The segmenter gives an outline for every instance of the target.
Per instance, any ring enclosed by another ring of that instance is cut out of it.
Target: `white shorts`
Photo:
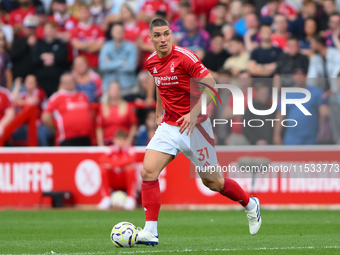
[[[150,149],[172,155],[177,156],[179,152],[182,152],[186,157],[190,159],[192,163],[196,166],[205,166],[209,167],[217,165],[217,158],[215,149],[214,144],[214,137],[211,123],[209,117],[207,120],[195,126],[194,131],[190,135],[186,135],[186,130],[181,135],[179,132],[180,127],[168,124],[163,122],[157,129],[153,137],[145,149]]]

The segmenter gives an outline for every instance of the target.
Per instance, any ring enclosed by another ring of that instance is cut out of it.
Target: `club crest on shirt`
[[[172,72],[173,73],[175,69],[175,65],[174,62],[171,62],[170,68],[170,72]]]

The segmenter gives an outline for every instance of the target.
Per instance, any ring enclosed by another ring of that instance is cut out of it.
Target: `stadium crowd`
[[[312,115],[307,117],[296,107],[287,106],[287,116],[280,115],[280,107],[270,116],[256,116],[246,107],[244,116],[233,115],[233,99],[228,92],[221,92],[224,108],[218,111],[225,119],[240,122],[261,118],[265,123],[261,128],[252,128],[248,125],[236,125],[225,127],[216,127],[216,143],[232,145],[299,144],[340,144],[340,4],[335,0],[293,0],[289,1],[281,0],[254,1],[250,0],[216,0],[206,1],[170,0],[1,0],[0,32],[0,138],[4,132],[5,128],[25,105],[37,105],[37,130],[40,147],[57,144],[62,146],[111,145],[117,133],[130,145],[146,145],[155,132],[155,84],[145,65],[145,60],[155,50],[148,38],[149,32],[148,23],[156,17],[166,18],[171,26],[174,44],[192,50],[210,71],[218,83],[236,83],[246,96],[248,87],[254,88],[253,104],[255,109],[263,110],[271,108],[272,89],[292,86],[305,88],[311,92],[311,98],[304,106]],[[28,138],[25,125],[15,130],[7,144],[15,144]],[[285,119],[297,119],[298,125],[294,128],[284,128],[277,123],[265,122],[265,119]],[[299,93],[291,93],[289,98],[300,98]],[[91,133],[95,133],[95,139],[91,139]]]

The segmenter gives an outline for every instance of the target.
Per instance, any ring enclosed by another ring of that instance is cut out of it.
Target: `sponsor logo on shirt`
[[[160,76],[158,77],[154,77],[155,83],[157,86],[164,85],[173,85],[178,84],[178,77],[176,76]]]
[[[67,102],[66,105],[67,110],[85,109],[88,108],[88,104],[85,102],[79,101],[81,102]]]

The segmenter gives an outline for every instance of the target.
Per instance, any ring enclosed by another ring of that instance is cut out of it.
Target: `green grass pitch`
[[[117,222],[128,221],[138,226],[144,226],[144,214],[142,210],[128,212],[124,211],[89,211],[67,210],[44,210],[42,211],[0,211],[0,254],[82,254],[87,255],[122,254],[203,254],[207,255],[238,254],[340,254],[340,211],[334,211],[309,210],[297,211],[282,211],[262,210],[262,227],[259,233],[254,237],[249,234],[246,216],[243,211],[161,211],[159,221],[160,244],[154,247],[149,247],[137,245],[131,248],[115,248],[110,240],[110,231]]]

